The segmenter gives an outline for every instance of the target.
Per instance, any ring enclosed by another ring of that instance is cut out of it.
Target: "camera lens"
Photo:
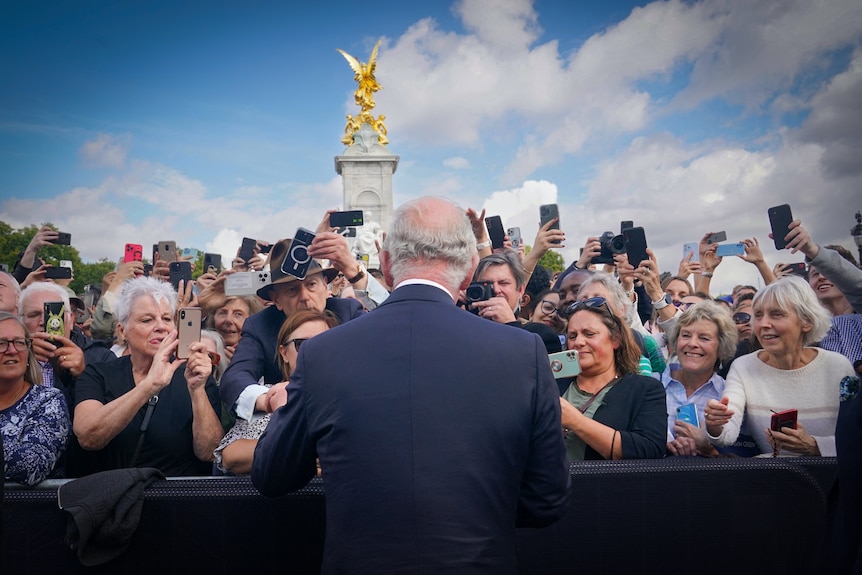
[[[610,244],[611,252],[615,254],[621,254],[626,253],[626,244],[624,236],[619,235],[612,237]]]
[[[483,290],[484,292],[482,285],[475,285],[471,284],[465,291],[465,296],[468,302],[473,302],[482,300]]]

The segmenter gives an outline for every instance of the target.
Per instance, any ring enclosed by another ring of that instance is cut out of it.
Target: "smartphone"
[[[142,261],[142,245],[138,244],[134,244],[126,243],[124,251],[124,262],[138,261]]]
[[[201,337],[201,332],[202,312],[200,307],[183,307],[178,310],[178,344],[176,354],[177,359],[188,359],[190,355],[189,346],[194,343],[200,341]]]
[[[689,254],[693,254],[692,255],[690,262],[699,262],[699,244],[696,242],[691,242],[683,244],[683,261],[687,258]]]
[[[242,259],[247,263],[254,255],[254,250],[258,241],[252,238],[244,237],[243,239],[238,257]]]
[[[507,229],[507,234],[509,237],[513,247],[516,251],[521,244],[521,233],[519,227],[513,227]]]
[[[786,248],[785,236],[789,233],[789,226],[793,219],[789,203],[768,208],[768,216],[773,237],[775,248],[779,250]]]
[[[721,231],[712,234],[707,237],[706,244],[714,244],[722,242],[727,240],[726,231]]]
[[[625,240],[626,250],[629,262],[633,267],[637,268],[640,262],[649,259],[646,252],[647,244],[643,227],[632,227],[623,231],[623,236]]]
[[[693,425],[699,428],[699,423],[696,405],[693,402],[677,407],[676,412],[676,416],[677,420],[683,421]]]
[[[271,250],[273,246],[272,244],[268,244],[264,245],[259,245],[258,248],[260,254],[268,254]],[[355,229],[354,232],[355,234]]]
[[[192,277],[191,263],[187,261],[182,261],[180,262],[170,262],[169,267],[170,281],[175,290],[179,291],[179,282],[184,280],[184,287],[187,286],[189,281],[191,281]]]
[[[228,275],[225,279],[224,290],[226,296],[233,296],[256,295],[259,289],[268,285],[272,282],[268,272],[263,270],[256,272],[239,272]]]
[[[581,371],[579,363],[578,352],[575,350],[566,350],[548,355],[550,364],[555,379],[567,378],[577,376]]]
[[[559,213],[557,204],[546,204],[540,206],[540,227],[543,227],[546,223],[555,218],[558,220],[555,223],[551,225],[550,229],[560,229]],[[559,240],[552,243],[560,244]]]
[[[61,301],[57,302],[51,301],[43,303],[44,325],[44,329],[47,334],[58,336],[65,336],[65,304]]]
[[[808,270],[807,266],[805,262],[798,262],[794,263],[788,264],[785,267],[789,269],[791,273],[799,276],[805,279],[809,278],[808,277]]]
[[[175,241],[160,241],[158,244],[158,260],[165,261],[171,263],[177,261],[177,250]]]
[[[620,226],[620,234],[622,234],[624,230],[634,227],[634,225],[633,221],[627,220],[623,221],[621,221]]]
[[[72,269],[67,267],[55,266],[46,269],[44,277],[47,279],[72,279]]]
[[[59,262],[59,266],[71,269],[73,269],[73,264],[71,260],[60,260]]]
[[[741,243],[732,243],[728,244],[721,244],[717,246],[716,251],[716,255],[722,257],[726,256],[739,255],[744,255],[745,251],[745,246]]]
[[[503,227],[501,216],[496,215],[494,216],[485,217],[485,223],[491,243],[492,249],[502,248],[504,243],[505,235],[505,231]]]
[[[789,427],[796,430],[796,426],[798,413],[797,409],[791,409],[778,412],[773,412],[771,419],[771,431],[780,431],[785,427]]]
[[[152,274],[153,265],[151,264],[144,264],[144,276],[149,278]]]
[[[307,253],[307,248],[316,236],[313,232],[304,228],[300,227],[296,231],[281,266],[281,271],[286,274],[292,275],[298,279],[304,279],[311,264],[311,256]]]
[[[204,253],[204,259],[203,268],[205,273],[213,273],[217,274],[221,273],[222,269],[221,254],[209,253]]]
[[[364,220],[363,211],[359,210],[353,210],[349,211],[331,212],[329,218],[330,227],[337,228],[342,228],[364,226]]]
[[[63,232],[58,232],[58,237],[54,240],[50,242],[56,245],[71,245],[71,234]]]

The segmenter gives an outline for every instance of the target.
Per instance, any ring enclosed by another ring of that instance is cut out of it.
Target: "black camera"
[[[487,300],[494,296],[494,290],[491,282],[471,282],[465,290],[465,295],[466,303],[470,304],[475,302]]]
[[[601,246],[601,251],[599,255],[592,257],[591,264],[605,264],[614,265],[614,260],[613,255],[626,254],[626,245],[625,238],[621,235],[615,235],[610,231],[606,231],[601,235],[599,239]]]

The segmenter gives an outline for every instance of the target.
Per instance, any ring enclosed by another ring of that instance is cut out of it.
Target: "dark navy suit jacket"
[[[315,459],[320,457],[326,494],[327,534],[323,573],[486,573],[495,575],[519,572],[515,546],[515,526],[543,526],[558,520],[566,511],[570,496],[570,474],[562,439],[559,398],[545,347],[537,335],[480,318],[455,306],[449,294],[429,285],[406,285],[395,290],[383,304],[365,316],[328,331],[304,343],[288,389],[288,404],[275,412],[256,449],[251,480],[264,495],[275,496],[303,487],[316,473]]]
[[[284,377],[279,368],[276,360],[277,340],[278,333],[286,318],[285,314],[275,306],[271,305],[247,318],[243,325],[242,335],[228,368],[225,372],[220,383],[220,396],[227,409],[233,410],[236,402],[242,392],[247,386],[255,384],[263,377],[265,383],[269,384],[284,381]],[[331,297],[326,300],[326,309],[335,314],[341,324],[367,313],[358,301],[348,298],[335,298]]]

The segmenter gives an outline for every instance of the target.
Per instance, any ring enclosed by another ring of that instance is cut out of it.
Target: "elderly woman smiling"
[[[844,355],[811,346],[826,334],[830,324],[830,315],[819,303],[814,292],[804,279],[788,276],[773,282],[755,295],[752,306],[753,330],[763,349],[738,358],[731,365],[722,399],[709,401],[705,410],[706,429],[716,445],[727,445],[736,440],[744,416],[761,454],[778,454],[782,449],[793,455],[813,455],[834,456],[836,452],[834,432],[839,408],[839,387],[843,379],[856,375],[849,361]],[[798,412],[797,427],[774,431],[770,430],[771,413],[795,408]]]
[[[77,383],[75,394],[76,403],[73,430],[83,448],[94,452],[82,468],[92,472],[133,466],[158,468],[167,476],[210,475],[212,453],[224,433],[219,420],[220,404],[217,388],[211,376],[212,363],[202,342],[191,343],[189,359],[184,362],[174,358],[178,344],[174,318],[177,295],[170,284],[148,277],[126,280],[115,308],[119,332],[128,344],[129,354],[113,361],[88,365]]]

